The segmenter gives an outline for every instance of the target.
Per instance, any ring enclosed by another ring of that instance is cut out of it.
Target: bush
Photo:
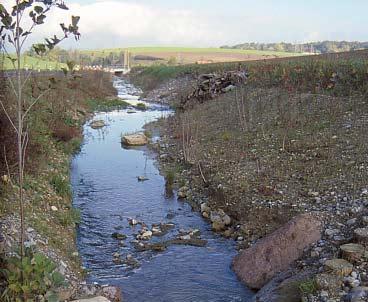
[[[58,301],[58,298],[54,291],[65,284],[63,275],[56,271],[57,266],[49,259],[43,255],[38,253],[33,254],[33,253],[27,250],[27,255],[22,260],[17,257],[13,257],[6,260],[6,268],[3,272],[7,283],[7,286],[1,297],[1,301],[13,302],[24,301],[28,302],[35,301],[40,298],[40,296],[49,301]]]
[[[52,132],[52,136],[58,141],[64,142],[68,142],[75,138],[80,136],[81,135],[81,131],[80,130],[77,126],[73,126],[69,124],[67,124],[63,121],[57,121],[54,126]]]
[[[167,170],[165,174],[166,186],[171,187],[173,186],[175,179],[175,172],[172,170]]]
[[[135,105],[136,109],[144,111],[147,110],[147,106],[143,103],[137,103],[136,107]]]

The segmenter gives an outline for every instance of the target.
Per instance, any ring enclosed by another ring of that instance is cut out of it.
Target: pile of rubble
[[[217,96],[221,94],[226,93],[233,90],[236,86],[240,85],[245,84],[249,76],[246,71],[242,70],[243,71],[230,71],[219,74],[215,73],[207,74],[203,74],[199,76],[196,86],[192,92],[186,97],[182,98],[180,106],[185,109],[193,100],[203,103],[205,101],[213,99]]]

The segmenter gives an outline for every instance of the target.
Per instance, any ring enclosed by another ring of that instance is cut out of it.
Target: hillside
[[[323,278],[331,278],[328,296],[332,299],[352,295],[353,287],[349,285],[343,288],[324,267],[323,263],[338,256],[344,244],[354,243],[355,231],[367,225],[367,163],[368,143],[366,134],[368,110],[366,96],[368,92],[367,58],[368,50],[334,55],[329,55],[251,62],[180,66],[176,67],[151,67],[137,70],[132,78],[134,82],[146,88],[147,98],[162,102],[168,102],[177,108],[175,115],[150,126],[160,128],[161,142],[154,146],[161,164],[162,173],[171,179],[175,178],[177,184],[187,184],[178,191],[189,191],[191,203],[207,217],[207,213],[220,209],[230,216],[233,222],[232,227],[219,230],[223,235],[235,239],[239,249],[247,249],[300,213],[309,213],[324,222],[322,239],[306,251],[287,273],[291,276],[278,280],[277,285],[283,280],[282,286],[274,288],[270,284],[273,295],[281,295],[278,300],[269,299],[262,290],[257,297],[258,301],[300,301],[302,295],[308,301],[320,301],[325,293],[320,290]],[[245,85],[239,85],[208,99],[191,98],[193,90],[205,87],[207,81],[199,79],[198,75],[210,73],[225,77],[227,72],[239,69],[249,72],[249,79]],[[360,277],[366,269],[367,262],[361,257],[350,266]]]
[[[66,66],[65,64],[50,60],[37,58],[32,56],[24,55],[23,55],[21,59],[21,64],[22,68],[26,69],[45,70],[59,70],[63,67],[67,67]],[[8,58],[4,58],[4,70],[8,70],[13,69],[12,61]]]

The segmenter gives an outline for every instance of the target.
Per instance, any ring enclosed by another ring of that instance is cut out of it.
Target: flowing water
[[[124,110],[96,114],[93,119],[103,119],[108,126],[100,130],[93,130],[86,124],[84,131],[85,140],[80,153],[72,161],[72,183],[74,194],[74,205],[81,210],[81,223],[78,230],[78,246],[84,265],[90,271],[88,281],[121,286],[125,301],[133,301],[137,302],[152,301],[178,302],[185,301],[249,301],[253,294],[238,281],[230,267],[232,258],[236,253],[234,242],[223,238],[211,232],[210,225],[198,213],[193,212],[189,204],[178,200],[175,195],[169,198],[165,192],[165,183],[146,147],[131,149],[124,149],[120,142],[121,134],[141,130],[146,123],[169,114],[169,110],[159,106],[150,105],[150,109],[144,112],[138,111],[132,114]],[[209,240],[206,247],[182,246],[169,246],[165,252],[137,252],[131,243],[140,229],[140,225],[133,227],[129,225],[128,218],[134,218],[147,224],[172,222],[176,226],[163,238],[153,237],[152,242],[175,237],[181,229],[200,229],[202,239]],[[121,98],[135,104],[139,91],[123,80],[115,79],[115,85]],[[123,258],[129,254],[139,261],[140,267],[134,269],[123,264],[113,263],[113,255],[117,251]],[[127,235],[124,246],[111,236],[115,231]],[[149,181],[137,182],[137,176],[146,176]]]

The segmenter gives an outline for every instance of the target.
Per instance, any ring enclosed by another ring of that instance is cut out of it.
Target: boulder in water
[[[106,123],[102,120],[94,120],[96,121],[92,121],[90,124],[90,127],[94,129],[98,129],[102,128],[106,126]]]
[[[135,133],[137,134],[126,135],[122,136],[122,142],[124,145],[131,146],[142,146],[147,144],[148,142],[148,138],[142,133]]]

